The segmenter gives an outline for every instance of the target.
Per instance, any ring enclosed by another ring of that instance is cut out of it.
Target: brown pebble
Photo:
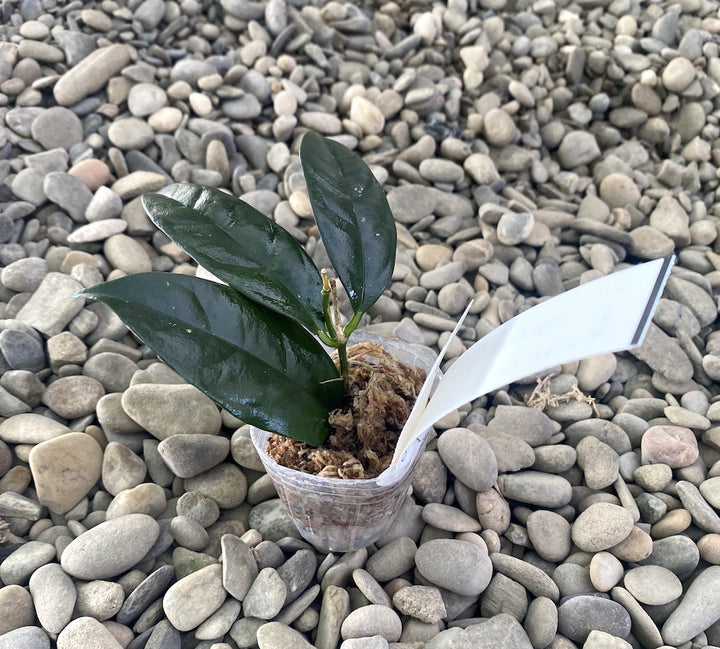
[[[655,524],[651,527],[651,535],[653,539],[659,539],[674,535],[679,534],[688,528],[692,521],[692,516],[686,509],[677,509],[669,512]]]
[[[643,435],[641,442],[642,464],[649,464],[664,463],[674,469],[689,466],[698,458],[699,452],[696,438],[691,429],[679,426],[664,425],[657,425],[649,428]]]
[[[709,563],[718,565],[720,562],[720,534],[714,533],[709,533],[702,537],[697,542],[697,547],[699,551],[701,559]]]
[[[92,191],[96,190],[101,186],[105,185],[110,179],[110,170],[107,164],[101,160],[93,159],[87,159],[79,162],[71,167],[67,173],[77,178]]]
[[[652,552],[652,538],[649,534],[635,525],[627,538],[609,550],[614,555],[620,560],[628,562],[638,562],[648,557]]]

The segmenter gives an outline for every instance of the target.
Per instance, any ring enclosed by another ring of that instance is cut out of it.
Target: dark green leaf
[[[143,195],[143,203],[152,221],[175,242],[209,271],[244,295],[277,312],[293,318],[314,332],[322,329],[324,324],[321,293],[322,283],[319,273],[308,255],[294,238],[283,228],[248,204],[224,192],[212,188],[190,184],[173,184],[163,189],[160,194]]]
[[[389,284],[394,267],[397,235],[394,220],[383,190],[364,161],[354,153],[340,144],[308,132],[302,137],[300,156],[312,208],[325,247],[338,276],[346,289],[355,313],[363,313],[373,305]]]
[[[248,423],[315,445],[320,444],[329,433],[328,412],[341,403],[343,390],[335,365],[317,340],[300,325],[245,298],[227,286],[180,274],[142,273],[85,289],[80,295],[105,302],[118,314],[133,332],[173,369],[223,407]]]

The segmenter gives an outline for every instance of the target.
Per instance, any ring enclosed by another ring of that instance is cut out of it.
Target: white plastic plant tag
[[[455,409],[487,393],[525,377],[564,363],[604,353],[621,351],[639,346],[643,340],[675,258],[670,256],[626,269],[587,283],[543,302],[511,319],[474,344],[457,359],[439,382],[431,399],[427,402],[431,378],[423,386],[416,404],[400,436],[390,467],[376,479],[380,485],[392,484],[403,472],[403,465],[411,456],[404,451],[416,440],[420,441],[422,432]],[[443,351],[436,362],[438,367],[442,359]]]

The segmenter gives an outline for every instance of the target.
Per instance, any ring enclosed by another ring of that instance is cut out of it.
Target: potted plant
[[[389,462],[395,441],[432,364],[433,354],[394,342],[381,346],[376,341],[347,344],[362,318],[389,285],[395,262],[396,228],[384,191],[362,159],[340,143],[306,132],[300,146],[300,159],[316,223],[336,276],[318,270],[304,249],[287,231],[248,204],[220,190],[191,184],[175,184],[143,197],[143,205],[155,224],[221,282],[172,273],[140,273],[88,288],[79,295],[105,302],[123,319],[127,326],[167,364],[232,414],[253,426],[252,437],[263,463],[304,537],[327,550],[343,551],[363,547],[380,537],[392,522],[407,491],[414,461],[394,485],[380,487],[374,479]],[[337,280],[341,281],[353,312],[346,323],[341,316]]]

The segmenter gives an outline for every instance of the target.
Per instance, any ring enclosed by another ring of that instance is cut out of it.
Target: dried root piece
[[[526,405],[540,410],[544,410],[549,407],[555,407],[563,403],[569,402],[573,400],[590,404],[595,412],[596,416],[600,416],[596,404],[595,398],[584,394],[576,385],[572,390],[560,395],[555,394],[551,392],[550,385],[551,376],[547,376],[542,379],[537,379],[537,384],[533,391],[526,401]]]
[[[402,363],[375,343],[361,343],[348,348],[349,373],[346,403],[342,408],[330,413],[329,421],[334,430],[322,447],[314,448],[302,442],[272,435],[266,452],[279,464],[311,474],[348,479],[366,479],[376,477],[389,465],[400,433],[425,380],[425,373],[422,369]]]

